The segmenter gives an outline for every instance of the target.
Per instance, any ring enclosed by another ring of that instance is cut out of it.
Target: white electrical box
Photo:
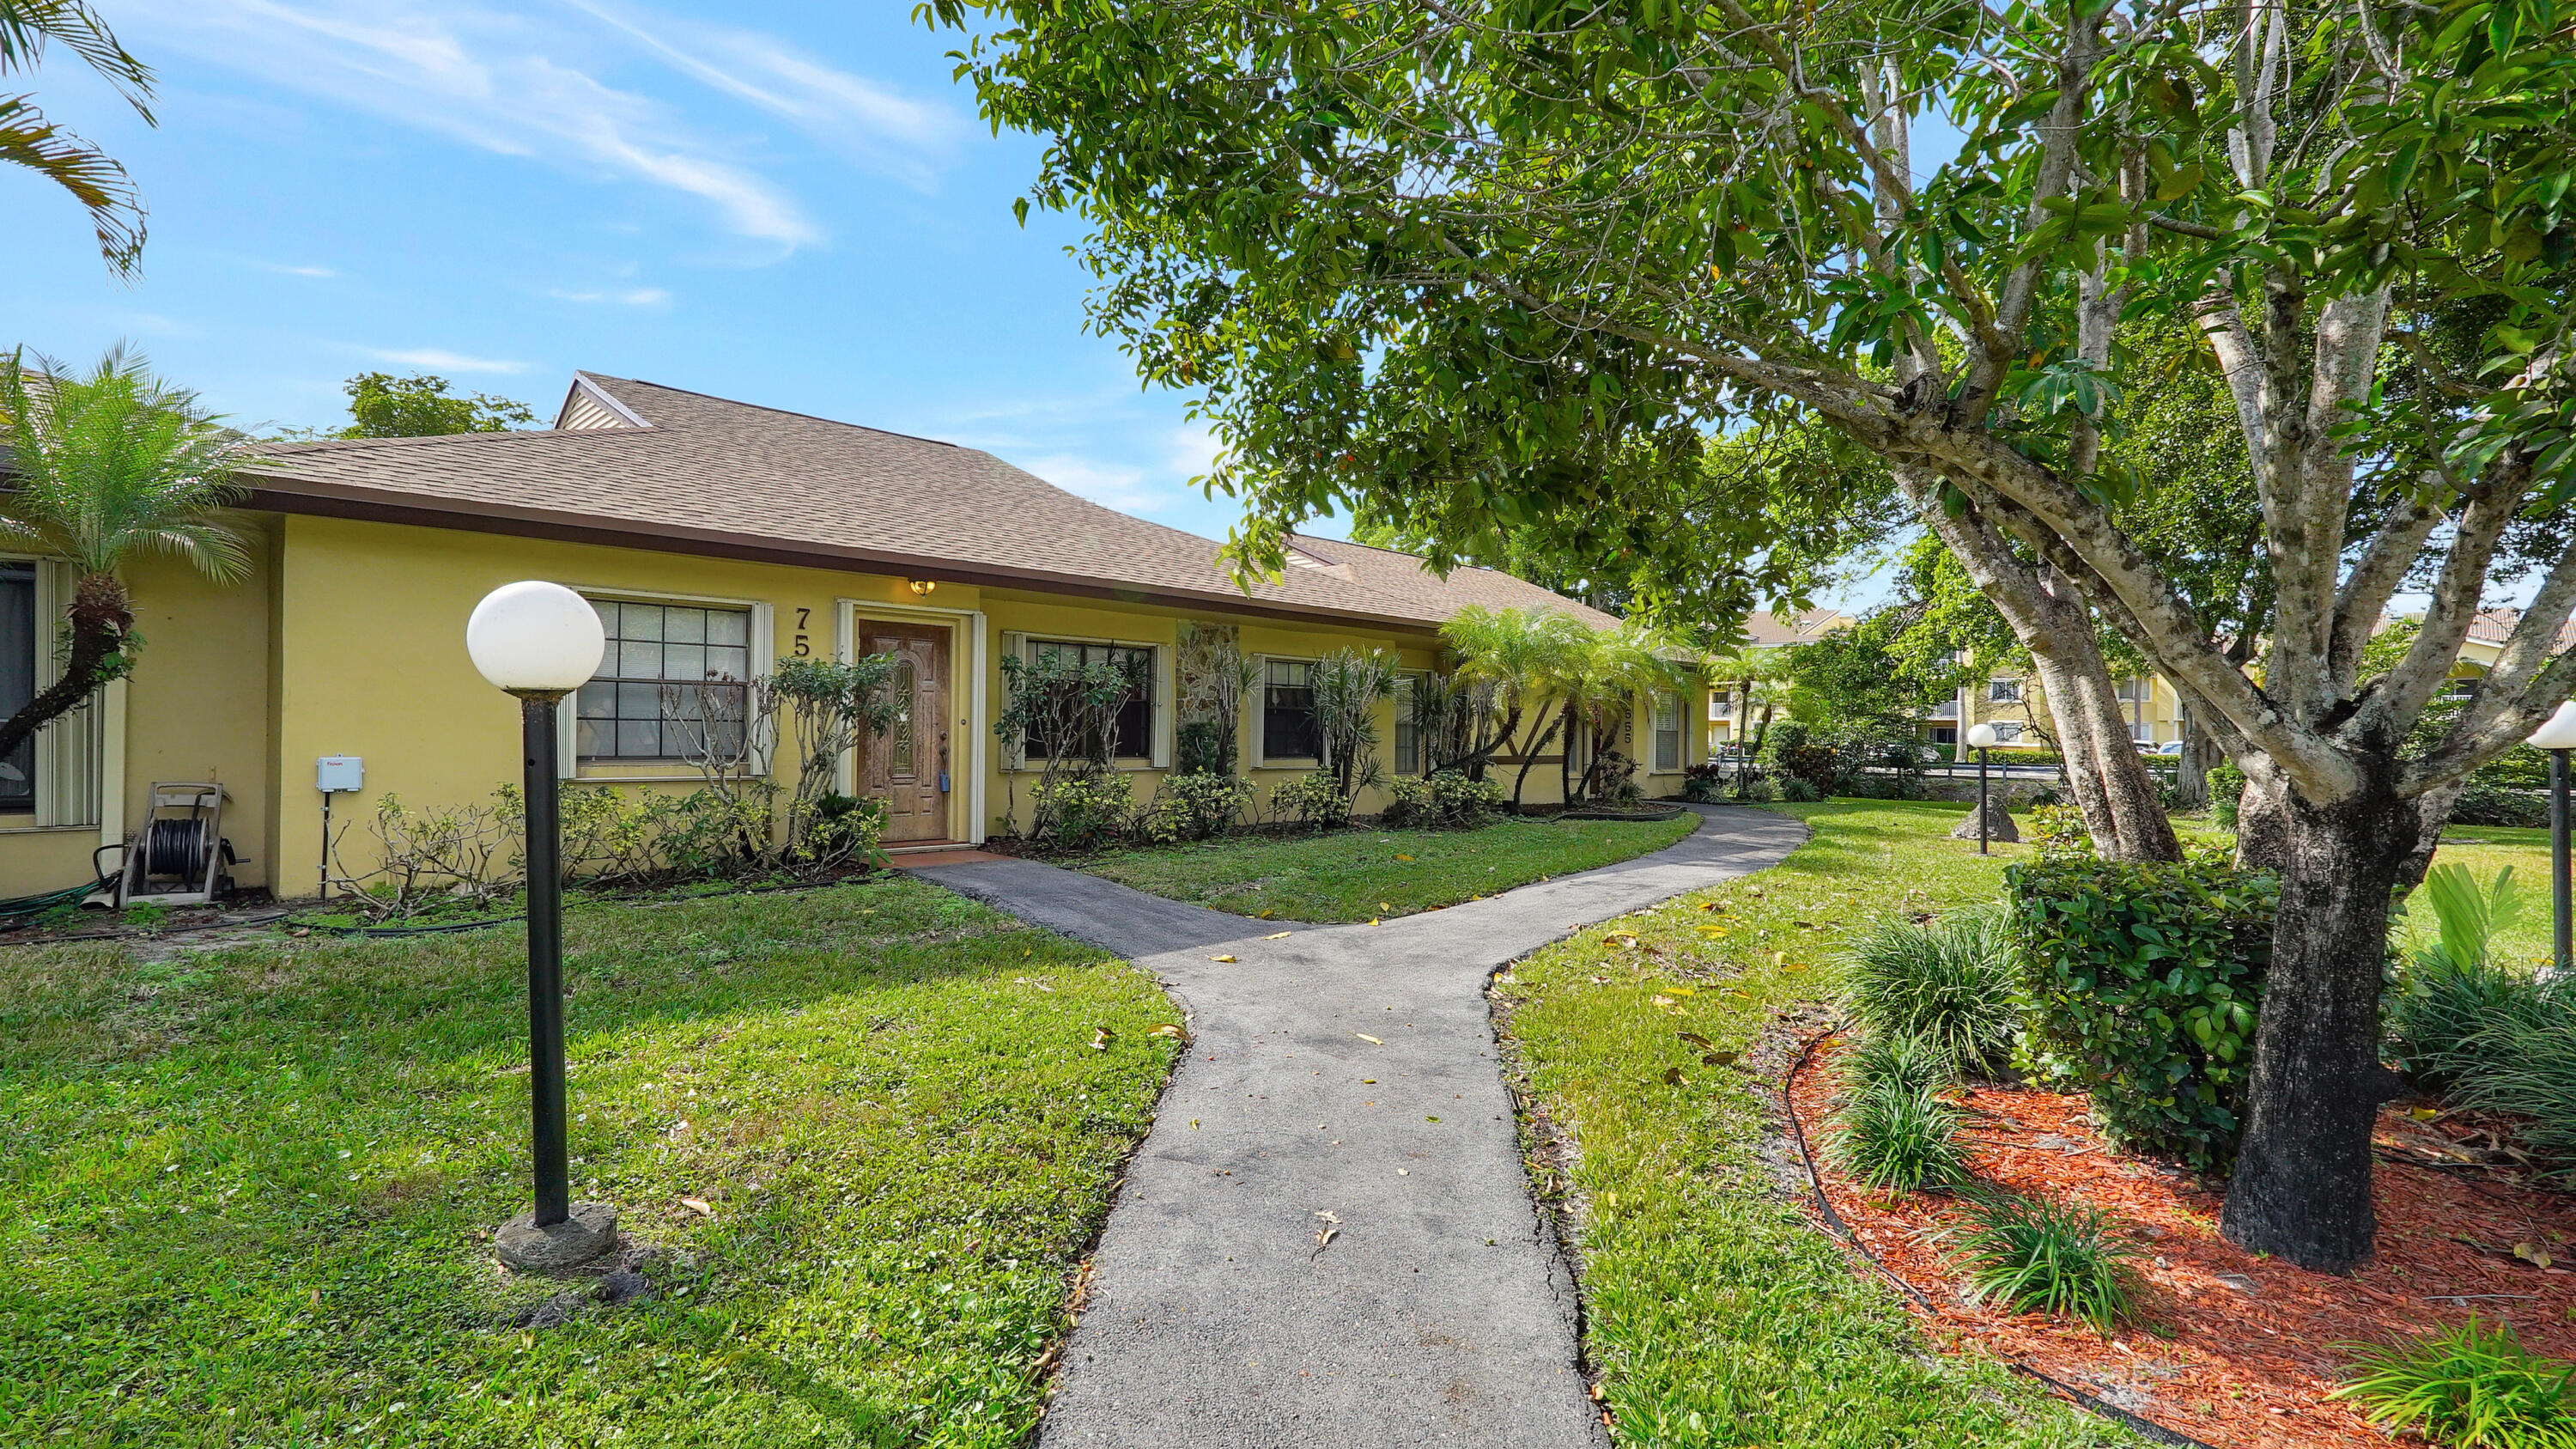
[[[363,787],[363,761],[362,757],[333,755],[320,757],[317,761],[317,788],[324,793],[348,793],[360,791]]]

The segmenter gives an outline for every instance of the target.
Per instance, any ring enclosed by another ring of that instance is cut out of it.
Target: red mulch
[[[2140,1312],[2107,1338],[2077,1323],[1966,1305],[1944,1245],[1929,1236],[1962,1216],[1956,1201],[1938,1193],[1890,1197],[1850,1184],[1824,1162],[1840,1039],[1821,1045],[1789,1093],[1836,1210],[1886,1266],[1932,1301],[1927,1331],[1945,1346],[2021,1361],[2144,1417],[2226,1449],[2358,1449],[2392,1442],[2350,1408],[2326,1398],[2346,1362],[2339,1345],[2420,1334],[2476,1316],[2513,1323],[2526,1347],[2563,1360],[2576,1354],[2576,1197],[2522,1187],[2500,1173],[2439,1171],[2382,1160],[2374,1177],[2379,1233],[2375,1258],[2351,1277],[2317,1274],[2240,1251],[2217,1235],[2221,1194],[2198,1178],[2112,1151],[2086,1120],[2086,1097],[1990,1086],[1962,1090],[1958,1100],[1984,1114],[1968,1127],[1975,1171],[1985,1182],[2030,1196],[2079,1201],[2101,1209],[2146,1256],[2139,1259]],[[2377,1139],[2383,1149],[2454,1160],[2480,1137],[2472,1125],[2390,1109],[2381,1115]],[[2511,1255],[2518,1243],[2536,1244],[2556,1260],[2546,1270]],[[2448,1295],[2513,1295],[2454,1301]]]

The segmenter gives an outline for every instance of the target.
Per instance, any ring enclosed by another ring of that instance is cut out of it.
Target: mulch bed
[[[1824,1161],[1842,1040],[1829,1038],[1790,1082],[1789,1100],[1805,1129],[1834,1209],[1887,1268],[1930,1301],[1915,1310],[1936,1343],[2020,1362],[2178,1432],[2227,1449],[2359,1449],[2393,1442],[2352,1409],[2325,1397],[2344,1371],[2342,1345],[2417,1335],[2477,1317],[2512,1322],[2527,1349],[2567,1360],[2576,1352],[2576,1196],[2530,1188],[2497,1166],[2487,1125],[2443,1116],[2420,1121],[2405,1103],[2381,1113],[2375,1194],[2380,1231],[2375,1259],[2349,1278],[2313,1273],[2241,1251],[2219,1237],[2220,1185],[2110,1149],[2089,1121],[2086,1098],[1984,1083],[1957,1094],[1977,1114],[1968,1129],[1976,1175],[1993,1187],[2099,1207],[2147,1255],[2136,1263],[2142,1286],[2140,1312],[2107,1338],[2080,1324],[1970,1305],[1937,1231],[1965,1218],[1957,1199],[1938,1193],[1891,1197],[1852,1185]],[[2513,1254],[2517,1244],[2554,1262],[2544,1268]]]

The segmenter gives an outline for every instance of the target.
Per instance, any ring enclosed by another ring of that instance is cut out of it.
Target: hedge
[[[2279,891],[2278,878],[2267,872],[2239,873],[2223,856],[2208,852],[2177,866],[2061,857],[2018,863],[2006,871],[2030,1004],[2020,1063],[2027,1071],[2089,1091],[2093,1117],[2117,1143],[2210,1173],[2232,1165]]]

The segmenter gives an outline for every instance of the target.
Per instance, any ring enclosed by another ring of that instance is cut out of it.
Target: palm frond
[[[19,354],[0,359],[0,443],[12,453],[18,486],[0,501],[11,528],[76,561],[85,572],[108,573],[138,550],[179,556],[220,582],[240,577],[251,561],[247,541],[211,516],[241,496],[233,477],[248,444],[199,406],[193,394],[154,378],[146,360],[119,347],[82,373],[46,361],[31,370]]]
[[[149,124],[155,120],[148,106],[156,81],[151,69],[124,49],[102,18],[82,0],[0,0],[0,76],[33,70],[48,43],[64,46],[109,83]]]
[[[132,274],[146,237],[143,204],[124,167],[89,143],[46,120],[26,96],[0,97],[0,163],[17,164],[52,180],[73,196],[89,213],[103,258],[121,276]]]

